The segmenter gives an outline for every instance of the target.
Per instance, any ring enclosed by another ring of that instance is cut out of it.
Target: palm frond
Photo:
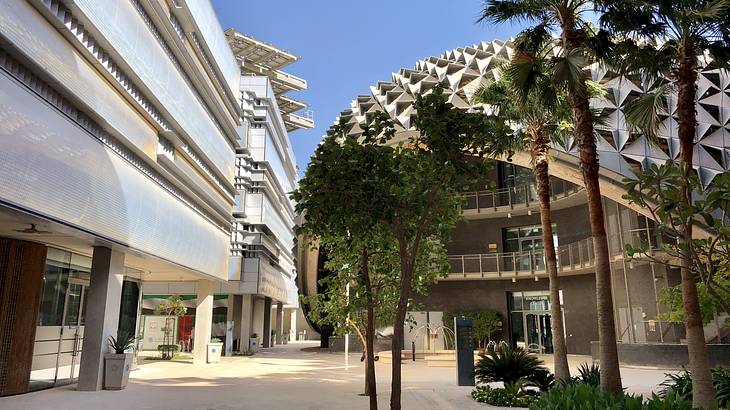
[[[657,142],[659,130],[662,125],[662,116],[667,115],[667,96],[668,88],[665,84],[660,86],[652,90],[641,95],[628,103],[624,109],[625,116],[628,124],[633,130],[639,131],[646,135],[651,142]]]
[[[476,22],[499,24],[509,22],[528,22],[540,20],[544,14],[544,10],[540,1],[530,0],[484,0],[482,6],[482,10]]]
[[[553,78],[557,84],[563,84],[570,93],[582,93],[586,91],[584,89],[585,77],[583,70],[586,65],[586,60],[582,49],[577,48],[570,51],[567,55],[556,57],[553,60]]]

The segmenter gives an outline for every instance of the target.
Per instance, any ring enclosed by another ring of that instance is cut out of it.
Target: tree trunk
[[[560,303],[556,257],[551,218],[551,192],[548,168],[548,139],[539,127],[532,139],[533,173],[536,181],[537,191],[540,203],[540,212],[546,269],[549,277],[549,290],[551,305],[552,332],[553,340],[554,371],[556,380],[568,380],[570,377],[564,333],[564,326]]]
[[[709,408],[715,405],[715,392],[713,384],[699,303],[699,299],[695,278],[690,268],[690,255],[685,255],[681,259],[681,280],[684,314],[688,345],[689,366],[692,377],[693,407]],[[696,56],[690,52],[691,47],[681,48],[679,65],[677,73],[678,93],[678,103],[677,107],[680,147],[680,161],[685,166],[682,190],[683,200],[688,206],[692,199],[691,187],[688,180],[693,170],[693,155],[696,120],[695,100],[696,96]],[[690,244],[692,240],[692,220],[687,220],[681,225],[680,240],[686,244]]]
[[[612,295],[610,265],[608,247],[599,182],[599,164],[589,102],[584,85],[582,92],[571,94],[571,103],[575,128],[575,134],[578,142],[580,155],[580,165],[588,199],[589,215],[593,241],[596,275],[597,314],[599,337],[599,352],[601,387],[602,391],[617,393],[622,392],[622,385],[617,352],[615,322]]]
[[[399,238],[399,242],[401,262],[401,290],[395,317],[391,349],[392,359],[392,375],[390,405],[391,410],[401,410],[401,353],[404,341],[404,324],[407,311],[408,302],[410,295],[413,265],[409,262],[409,257],[407,249],[407,243],[404,238]]]
[[[363,280],[366,288],[367,316],[367,322],[365,335],[366,341],[365,345],[366,357],[366,389],[365,394],[369,396],[370,410],[377,410],[377,392],[375,368],[374,355],[374,341],[375,329],[374,320],[373,291],[369,274],[368,253],[366,248],[363,255]]]

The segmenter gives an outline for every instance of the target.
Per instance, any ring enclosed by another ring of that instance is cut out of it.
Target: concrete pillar
[[[257,335],[259,342],[259,347],[263,347],[264,324],[265,310],[265,302],[264,298],[259,298],[252,295],[252,333],[255,333]]]
[[[86,304],[85,326],[78,384],[78,390],[87,391],[94,391],[103,389],[104,355],[109,352],[108,338],[117,336],[124,271],[124,253],[101,246],[96,246],[93,250],[90,282]]]
[[[197,365],[202,364],[206,364],[207,360],[207,345],[210,341],[212,328],[213,300],[213,282],[209,280],[199,280],[197,284],[197,299],[194,338],[193,363]]]
[[[230,357],[233,355],[233,350],[234,328],[234,324],[235,302],[236,298],[234,294],[229,294],[227,302],[227,310],[226,329],[224,351],[225,356]]]
[[[266,297],[264,301],[264,325],[263,334],[263,347],[270,347],[273,345],[273,341],[271,338],[271,312],[272,298]]]
[[[284,332],[284,313],[283,304],[279,301],[276,306],[276,316],[275,320],[276,338],[276,344],[283,344]]]
[[[252,330],[253,308],[253,297],[249,294],[245,294],[241,296],[241,304],[240,308],[241,312],[240,337],[241,342],[240,347],[241,352],[249,352],[249,339],[251,338]]]
[[[289,326],[290,341],[296,341],[297,339],[297,316],[298,310],[299,309],[295,308],[290,310],[290,328]]]
[[[36,330],[38,322],[38,315],[47,247],[41,244],[10,239],[0,238],[0,396],[23,393],[28,391]]]

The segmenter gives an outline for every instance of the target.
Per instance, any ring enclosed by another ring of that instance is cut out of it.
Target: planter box
[[[133,360],[133,353],[126,353],[124,354],[106,354],[104,357],[105,361],[104,372],[104,389],[109,390],[121,390],[125,388],[127,384]]]
[[[249,351],[250,353],[254,353],[258,352],[259,348],[259,345],[258,338],[250,338],[249,341]]]
[[[223,343],[207,343],[207,363],[216,363],[220,361],[221,354]]]

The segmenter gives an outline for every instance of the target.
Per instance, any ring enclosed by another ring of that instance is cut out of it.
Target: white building
[[[241,77],[241,59],[236,58],[209,2],[204,0],[16,0],[0,2],[0,396],[77,382],[80,390],[100,390],[108,338],[124,331],[141,336],[137,347],[154,349],[159,342],[153,312],[159,299],[177,293],[190,308],[188,317],[175,321],[176,342],[193,350],[194,362],[204,362],[210,336],[240,334],[242,322],[264,323],[264,303],[294,304],[293,210],[286,196],[295,182],[294,161],[285,132],[312,122],[293,113],[300,104],[271,98],[280,79]],[[238,333],[225,328],[233,322],[238,326]],[[231,258],[232,214],[235,218]],[[248,308],[242,301],[247,294]]]

